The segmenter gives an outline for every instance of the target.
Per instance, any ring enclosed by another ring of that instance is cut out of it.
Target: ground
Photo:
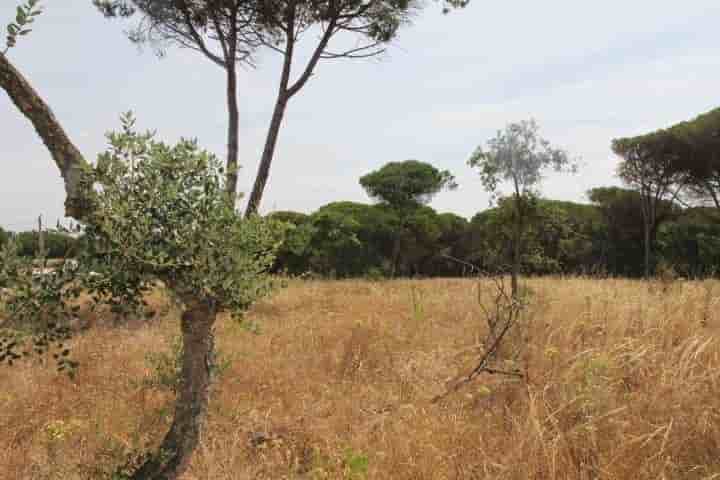
[[[438,403],[430,402],[478,360],[486,328],[480,302],[492,302],[492,282],[466,279],[389,281],[295,281],[254,307],[242,323],[224,316],[217,327],[220,365],[204,438],[185,479],[629,479],[711,479],[720,477],[720,281],[652,283],[614,279],[543,278],[527,280],[528,307],[520,330],[511,338],[501,354],[527,375],[526,381],[500,375],[483,375]],[[28,363],[0,368],[0,479],[62,479],[101,478],[131,453],[157,444],[168,425],[172,394],[157,371],[163,358],[168,359],[179,327],[175,310],[154,296],[160,316],[148,324],[135,323],[119,328],[99,322],[76,340],[73,355],[82,364],[74,381],[44,366]]]

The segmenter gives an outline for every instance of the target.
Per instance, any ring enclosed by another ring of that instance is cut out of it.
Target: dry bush
[[[259,336],[226,317],[217,328],[219,348],[232,362],[215,387],[206,434],[186,480],[275,479],[698,479],[720,478],[720,283],[690,281],[661,295],[637,281],[546,277],[527,281],[532,292],[525,334],[512,341],[506,354],[522,347],[521,368],[527,371],[528,381],[485,373],[436,405],[429,401],[446,390],[446,382],[470,371],[475,365],[487,330],[473,280],[293,282],[273,298],[254,307],[247,319],[260,325]],[[79,337],[76,352],[82,365],[74,382],[32,363],[0,370],[0,430],[0,479],[65,479],[98,478],[132,454],[156,444],[167,427],[171,394],[144,386],[141,379],[152,374],[144,357],[149,350],[167,350],[176,320],[171,313],[149,325],[131,329],[94,328]]]

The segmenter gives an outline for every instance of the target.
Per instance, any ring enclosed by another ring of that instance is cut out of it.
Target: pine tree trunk
[[[286,94],[281,93],[278,97],[275,105],[263,152],[256,177],[246,210],[245,217],[247,218],[258,212],[266,184],[269,177],[269,173],[277,142],[282,121],[286,110],[288,99]]]
[[[132,480],[176,480],[187,470],[193,453],[199,443],[207,412],[211,383],[211,369],[214,359],[214,342],[212,330],[217,314],[215,306],[209,302],[196,300],[188,303],[181,317],[181,327],[183,339],[183,348],[181,380],[177,394],[174,418],[170,429],[163,440],[157,453],[133,474]]]
[[[644,277],[647,281],[650,278],[651,272],[651,230],[650,226],[647,221],[644,224]]]
[[[227,89],[226,93],[227,97],[228,115],[228,145],[226,165],[227,172],[226,173],[227,178],[226,189],[229,197],[234,203],[237,196],[238,171],[239,131],[239,113],[237,95],[237,78],[234,62],[226,66],[227,78]]]

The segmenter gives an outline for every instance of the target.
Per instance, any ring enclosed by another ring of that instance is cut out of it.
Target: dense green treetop
[[[457,187],[454,177],[448,170],[441,171],[429,164],[415,160],[409,160],[401,162],[389,162],[381,168],[360,178],[360,183],[371,198],[399,208],[420,206],[426,204],[438,193],[444,189],[453,189]]]

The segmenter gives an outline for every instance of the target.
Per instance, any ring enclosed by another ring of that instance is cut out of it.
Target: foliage
[[[403,162],[391,162],[379,169],[360,178],[360,183],[370,197],[380,201],[380,205],[389,209],[397,218],[390,262],[390,276],[394,276],[402,267],[402,263],[408,263],[407,255],[413,247],[424,244],[429,238],[423,234],[437,235],[437,230],[432,228],[435,212],[424,207],[436,194],[445,189],[451,190],[457,188],[454,176],[447,170],[441,171],[429,164],[413,160],[408,160]]]
[[[309,267],[314,271],[321,273],[332,273],[340,277],[362,275],[373,267],[382,267],[383,256],[396,219],[387,209],[350,202],[335,202],[322,207],[311,216],[313,233],[309,249]]]
[[[182,378],[182,367],[183,345],[181,336],[174,336],[170,342],[170,347],[169,351],[153,351],[146,353],[145,360],[150,370],[150,376],[143,379],[141,386],[163,390],[169,390],[176,394]],[[230,359],[222,357],[224,355],[217,353],[215,362],[211,367],[214,371],[216,378],[224,372],[231,364]]]
[[[564,150],[552,147],[548,141],[539,136],[539,125],[533,119],[507,125],[504,131],[498,131],[495,137],[488,141],[486,150],[479,145],[468,160],[468,165],[478,170],[484,188],[497,198],[499,184],[509,182],[516,197],[529,198],[539,195],[538,187],[547,171],[551,169],[557,172],[567,171],[576,172],[577,165]]]
[[[45,250],[44,255],[46,258],[57,259],[69,257],[73,256],[77,254],[76,248],[77,240],[68,234],[63,232],[49,231],[43,232]],[[34,257],[38,256],[38,233],[34,231],[17,232],[14,236],[18,246],[18,254],[27,257]]]
[[[70,300],[78,298],[80,291],[79,286],[73,283],[76,277],[77,267],[69,264],[64,265],[50,273],[45,273],[34,268],[33,262],[29,259],[19,256],[16,241],[10,240],[0,253],[2,260],[0,267],[0,283],[7,285],[12,289],[12,294],[8,296],[3,306],[6,313],[13,323],[32,330],[43,330],[48,324],[59,322],[66,324],[77,309],[69,306]]]
[[[0,313],[7,319],[0,334],[0,363],[4,362],[11,367],[16,360],[33,355],[39,357],[42,362],[52,354],[57,370],[74,377],[78,364],[69,358],[70,351],[68,342],[72,337],[70,322],[79,309],[74,301],[80,296],[80,285],[74,281],[76,277],[76,266],[65,265],[48,274],[36,273],[31,259],[19,257],[16,240],[10,239],[0,252],[0,286],[8,287],[7,293],[0,300]]]
[[[591,205],[537,198],[520,240],[525,247],[521,256],[521,270],[529,274],[605,274],[635,277],[643,274],[643,234],[638,192],[616,187],[599,187],[588,192]],[[309,215],[298,214],[304,221],[289,230],[280,249],[274,269],[298,275],[310,270],[321,275],[346,277],[373,276],[389,276],[394,237],[399,231],[400,220],[392,209],[384,205],[367,205],[351,202],[334,202]],[[441,276],[460,276],[474,273],[477,267],[487,272],[510,272],[514,209],[510,198],[502,197],[496,206],[476,214],[470,222],[453,214],[439,214],[429,207],[421,207],[408,221],[408,229],[403,231],[403,251],[398,264],[398,273],[404,275]],[[682,275],[707,275],[718,270],[714,244],[720,240],[713,209],[682,209],[675,207],[661,218],[655,239],[659,259],[674,264]]]
[[[137,15],[141,18],[127,33],[130,40],[137,44],[150,44],[156,49],[158,56],[164,56],[167,45],[173,45],[198,51],[217,65],[227,68],[236,62],[246,61],[253,50],[260,45],[255,33],[259,26],[259,11],[253,2],[234,0],[220,2],[214,1],[184,2],[155,2],[144,0],[93,0],[93,3],[106,18],[128,18]]]
[[[49,347],[48,342],[69,332],[68,325],[78,309],[74,301],[83,290],[89,293],[95,305],[107,304],[115,314],[122,316],[142,311],[145,305],[144,296],[160,278],[180,300],[199,299],[212,302],[220,309],[228,309],[238,316],[257,298],[269,292],[273,281],[264,273],[270,266],[283,229],[279,222],[256,218],[242,221],[223,195],[223,171],[213,156],[199,149],[195,141],[183,140],[171,147],[154,140],[152,133],[138,134],[133,129],[134,121],[130,114],[123,117],[123,132],[109,134],[110,149],[99,157],[97,165],[84,181],[94,207],[85,227],[84,248],[80,251],[76,262],[67,262],[49,274],[33,274],[32,259],[19,256],[18,241],[12,240],[3,248],[0,269],[0,283],[11,288],[3,303],[4,313],[14,327],[42,336],[37,353],[45,353]],[[9,352],[8,358],[17,359],[17,353]],[[63,346],[60,360],[67,356]]]
[[[360,178],[360,183],[370,197],[392,206],[397,209],[412,208],[427,204],[435,194],[444,189],[453,189],[457,187],[453,175],[447,170],[441,171],[429,164],[413,160],[408,160],[403,162],[391,162],[376,170]]]
[[[19,37],[29,34],[33,30],[29,27],[34,21],[36,17],[42,13],[42,11],[38,4],[38,0],[28,0],[26,4],[23,4],[17,7],[15,21],[7,25],[6,48],[2,53],[5,54],[12,48],[16,46]]]
[[[665,223],[659,228],[657,241],[659,257],[665,263],[673,266],[677,273],[686,277],[702,277],[716,273],[720,267],[720,220],[712,209],[691,209],[673,221]]]
[[[701,204],[710,204],[720,209],[720,157],[717,153],[720,146],[720,108],[716,108],[689,121],[681,122],[668,128],[662,129],[636,137],[613,140],[613,147],[616,152],[624,157],[633,154],[645,163],[650,171],[644,174],[655,183],[662,181],[664,176],[676,184],[671,186],[682,188],[682,192],[689,199],[697,201]],[[629,177],[632,182],[637,183],[638,173],[628,169],[632,165],[626,157],[620,172],[623,178]]]
[[[282,271],[289,274],[298,275],[307,272],[310,267],[308,262],[310,246],[315,230],[308,216],[297,212],[296,223],[289,221],[281,215],[270,214],[268,217],[285,223],[286,227],[285,234],[282,242],[277,252],[276,260],[273,270],[277,272]]]
[[[509,238],[512,260],[512,290],[514,296],[518,293],[518,277],[522,262],[522,255],[527,253],[527,248],[522,241],[532,217],[536,216],[537,200],[539,196],[539,185],[548,169],[558,172],[566,171],[577,172],[577,164],[564,150],[552,147],[548,141],[539,136],[539,127],[534,120],[508,124],[504,131],[498,131],[495,137],[487,141],[487,151],[480,146],[473,152],[467,164],[478,170],[483,186],[491,195],[491,203],[499,198],[498,186],[502,183],[510,183],[513,210],[509,219],[512,229]]]
[[[522,234],[521,241],[524,247],[521,257],[521,271],[533,274],[550,274],[573,269],[577,261],[573,255],[583,253],[578,249],[587,248],[580,242],[583,225],[574,223],[570,218],[566,210],[552,202],[544,200],[537,200]],[[515,210],[512,199],[505,197],[500,199],[497,207],[480,213],[473,218],[469,227],[472,236],[468,260],[480,267],[485,271],[500,272],[507,270],[513,242],[513,229]]]
[[[236,313],[242,312],[256,299],[269,291],[272,281],[263,274],[272,263],[280,232],[278,223],[257,218],[242,221],[223,194],[223,172],[217,158],[199,149],[195,141],[183,139],[173,147],[154,140],[152,133],[139,134],[133,130],[134,120],[129,114],[123,117],[123,132],[109,134],[110,148],[100,156],[88,183],[99,187],[85,233],[88,239],[89,257],[103,259],[99,281],[93,283],[94,290],[104,295],[128,302],[137,301],[155,278],[164,280],[171,291],[183,299],[191,297],[211,301]]]
[[[267,215],[271,219],[287,223],[298,226],[308,221],[309,219],[308,215],[300,212],[288,211],[277,211],[271,213]]]
[[[3,247],[10,237],[10,234],[1,227],[0,228],[0,247]]]
[[[344,451],[343,464],[345,468],[345,478],[348,480],[360,480],[366,478],[368,471],[369,463],[369,459],[367,455],[360,452],[357,452],[349,448]]]

